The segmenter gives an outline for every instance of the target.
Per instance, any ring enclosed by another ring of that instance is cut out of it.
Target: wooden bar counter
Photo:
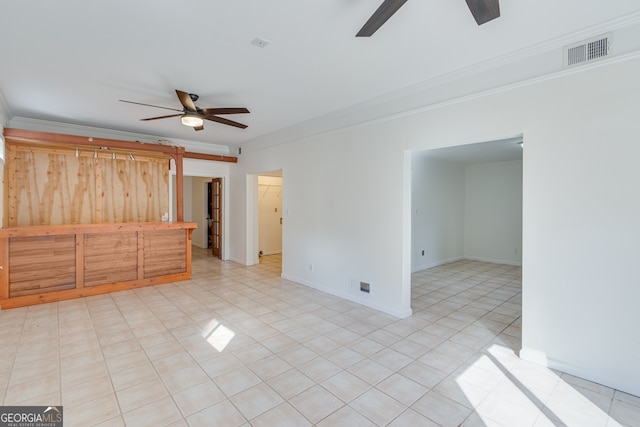
[[[198,224],[191,222],[139,222],[135,223],[62,225],[0,228],[0,309],[31,305],[191,279],[191,234]]]

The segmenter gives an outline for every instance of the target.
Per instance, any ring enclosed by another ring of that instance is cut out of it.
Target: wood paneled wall
[[[84,258],[84,286],[93,286],[116,282],[123,282],[138,279],[138,232],[128,232],[127,233],[87,234],[83,236]]]
[[[147,157],[136,154],[132,161],[126,152],[116,152],[116,159],[112,159],[112,152],[97,151],[98,157],[94,157],[95,150],[80,149],[77,157],[73,148],[64,149],[17,143],[6,140],[5,181],[5,220],[8,227],[43,225],[88,224],[161,221],[163,214],[169,212],[169,179],[168,163],[166,159]]]
[[[9,291],[9,296],[14,297],[37,294],[75,288],[76,275],[75,271],[76,265],[75,248],[76,244],[74,235],[57,235],[53,236],[40,236],[18,237],[9,240],[9,270],[11,274],[11,287]]]
[[[0,309],[24,306],[67,299],[190,279],[191,275],[191,238],[195,223],[175,222],[148,223],[94,224],[0,228]]]
[[[183,272],[186,268],[186,236],[183,230],[161,230],[157,231],[144,233],[144,277],[149,278],[169,274],[174,274]]]

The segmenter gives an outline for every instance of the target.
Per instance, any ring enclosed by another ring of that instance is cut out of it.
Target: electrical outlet
[[[422,249],[421,255],[424,256],[425,255],[425,251],[423,250]]]

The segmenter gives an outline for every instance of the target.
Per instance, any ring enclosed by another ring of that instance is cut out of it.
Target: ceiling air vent
[[[611,55],[611,33],[597,37],[571,45],[564,47],[564,60],[563,62],[564,68],[569,68],[593,62],[607,58]]]

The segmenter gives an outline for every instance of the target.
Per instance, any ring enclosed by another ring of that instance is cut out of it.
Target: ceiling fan
[[[385,0],[365,24],[356,35],[356,37],[369,37],[375,33],[407,0]],[[499,5],[499,0],[465,0],[478,25],[481,25],[500,16]]]
[[[174,114],[162,116],[140,119],[142,121],[147,121],[180,116],[183,125],[192,127],[196,131],[201,131],[204,127],[204,120],[208,120],[219,123],[244,129],[247,128],[247,125],[218,116],[219,115],[249,113],[249,110],[245,108],[201,108],[196,106],[195,102],[199,99],[198,95],[176,90],[177,95],[183,108],[181,109],[170,108],[130,101],[120,100],[122,102],[165,109],[179,112],[178,114]]]

